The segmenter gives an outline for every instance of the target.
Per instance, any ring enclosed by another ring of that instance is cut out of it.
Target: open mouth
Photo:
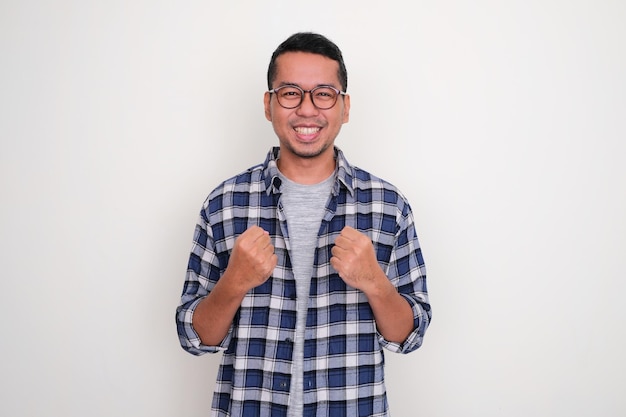
[[[295,127],[294,129],[298,134],[305,135],[313,135],[317,133],[322,129],[318,127]]]

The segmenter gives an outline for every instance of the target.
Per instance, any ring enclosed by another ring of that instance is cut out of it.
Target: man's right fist
[[[229,280],[231,285],[235,285],[245,292],[264,283],[271,275],[277,263],[277,256],[274,252],[274,247],[268,232],[258,226],[252,226],[243,233],[236,239],[225,274],[229,275]]]

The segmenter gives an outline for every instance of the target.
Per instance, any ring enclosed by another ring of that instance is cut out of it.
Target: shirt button
[[[293,343],[293,339],[288,337],[288,338],[285,339],[285,342],[289,343]]]

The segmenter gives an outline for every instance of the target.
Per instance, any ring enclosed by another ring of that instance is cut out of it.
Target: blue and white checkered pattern
[[[394,186],[348,163],[340,150],[336,148],[337,174],[320,229],[311,282],[304,351],[304,416],[387,416],[388,407],[384,382],[383,347],[393,352],[408,353],[420,347],[431,318],[431,311],[427,291],[425,269],[409,203]],[[180,342],[184,349],[195,355],[223,351],[212,407],[212,416],[271,417],[286,416],[290,387],[293,344],[296,322],[296,287],[289,257],[289,233],[280,200],[280,181],[276,164],[280,148],[272,148],[265,162],[221,183],[207,198],[199,216],[180,305],[176,317]],[[269,280],[247,293],[226,337],[219,346],[203,346],[192,326],[192,316],[196,306],[213,288],[226,268],[235,239],[252,225],[258,225],[270,233],[279,261]],[[388,342],[377,331],[372,311],[363,293],[346,285],[330,265],[331,249],[336,238],[345,226],[350,226],[368,235],[374,244],[379,263],[398,291],[411,305],[414,316],[414,330],[403,344]]]

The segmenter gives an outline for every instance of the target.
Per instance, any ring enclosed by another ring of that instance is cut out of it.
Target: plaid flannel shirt
[[[304,348],[304,416],[345,417],[364,416],[387,416],[388,407],[384,379],[384,348],[394,352],[407,353],[419,348],[431,318],[424,265],[409,203],[394,186],[348,163],[339,149],[335,148],[337,166],[336,178],[319,231],[310,288]],[[280,181],[276,164],[280,148],[272,148],[264,162],[224,182],[210,193],[201,210],[195,233],[180,305],[177,309],[176,320],[181,345],[188,352],[198,355],[223,351],[212,404],[212,416],[270,417],[286,416],[289,399],[293,344],[296,322],[296,287],[290,261],[289,233],[280,199]],[[258,225],[270,233],[279,261],[269,279],[246,295],[233,321],[230,331],[219,346],[204,346],[191,325],[194,308],[213,288],[225,270],[236,238],[252,225]],[[388,278],[412,307],[415,329],[402,344],[386,341],[377,330],[372,311],[364,294],[344,283],[330,264],[332,243],[344,227],[348,225],[368,235],[373,242],[378,261]]]

